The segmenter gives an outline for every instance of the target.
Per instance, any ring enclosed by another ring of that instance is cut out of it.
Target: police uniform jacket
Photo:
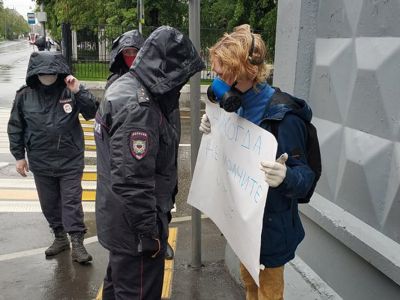
[[[16,160],[24,159],[27,151],[30,169],[36,174],[46,176],[62,176],[82,172],[84,165],[84,144],[83,131],[78,118],[80,113],[87,119],[94,118],[97,109],[95,98],[91,93],[82,87],[77,94],[69,92],[64,82],[64,78],[70,74],[69,68],[63,56],[57,52],[35,52],[31,54],[26,77],[26,84],[16,94],[8,125],[8,132],[10,144],[10,151]],[[38,74],[58,74],[57,82],[50,86],[43,86],[38,79]]]
[[[156,237],[165,242],[168,232],[168,222],[165,214],[170,211],[177,187],[177,155],[180,131],[179,116],[179,91],[191,76],[203,68],[204,64],[189,39],[174,28],[163,26],[154,31],[141,48],[130,71],[114,82],[107,90],[96,117],[95,130],[95,137],[97,149],[97,170],[96,217],[98,238],[101,244],[110,251],[134,255],[138,255],[139,237]]]

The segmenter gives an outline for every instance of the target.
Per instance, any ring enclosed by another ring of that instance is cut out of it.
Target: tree
[[[276,25],[276,0],[201,0],[201,7],[202,47],[208,47],[214,43],[223,33],[232,31],[234,27],[245,23],[250,24],[254,32],[261,34],[267,45],[269,52],[269,60],[272,61],[274,56],[275,37]]]
[[[43,3],[48,17],[47,27],[51,32],[52,36],[59,40],[61,36],[61,22],[68,22],[72,24],[72,28],[76,30],[84,27],[93,28],[107,26],[110,36],[116,36],[126,30],[136,28],[138,23],[137,16],[137,0],[112,0],[108,1],[88,0],[36,0],[37,4]],[[260,33],[266,42],[270,53],[270,61],[274,56],[276,13],[276,0],[204,0],[200,1],[201,9],[201,30],[202,48],[210,47],[225,31],[231,31],[235,26],[245,23],[250,24],[255,32]],[[169,25],[188,33],[188,0],[143,0],[145,8],[145,19],[144,34],[148,35],[153,29],[161,25]]]
[[[0,3],[0,36],[4,39],[10,39],[8,40],[17,39],[21,35],[26,35],[29,31],[29,26],[23,17],[16,11],[8,8],[4,8],[2,0]]]

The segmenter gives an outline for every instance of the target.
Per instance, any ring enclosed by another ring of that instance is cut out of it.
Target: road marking
[[[173,273],[174,269],[174,259],[170,260],[166,260],[165,263],[165,267],[163,284],[162,297],[164,299],[170,299],[172,290]],[[169,229],[169,233],[168,242],[170,244],[176,254],[176,250],[177,236],[178,228],[174,227],[170,227]]]
[[[96,181],[97,179],[97,173],[95,172],[84,172],[83,175],[82,180],[87,181]]]
[[[5,189],[1,188],[0,203],[4,201],[11,200],[19,201],[28,200],[39,200],[36,189]],[[96,197],[96,191],[94,190],[83,190],[82,195],[82,201],[95,201]]]
[[[44,248],[39,248],[28,250],[22,251],[6,254],[0,255],[0,261],[3,261],[15,259],[25,257],[27,257],[39,254],[43,254],[44,252],[48,247],[42,247]],[[84,244],[87,245],[93,243],[98,242],[98,240],[97,236],[93,236],[84,240]]]
[[[42,211],[40,206],[40,202],[37,200],[23,200],[13,201],[9,200],[5,201],[1,200],[3,201],[0,201],[0,212],[18,212],[16,213],[32,212],[41,213]],[[95,202],[93,201],[85,201],[83,202],[82,203],[84,213],[89,212],[95,212]]]
[[[0,188],[9,189],[18,189],[22,191],[25,189],[25,190],[30,189],[36,189],[36,187],[35,182],[33,178],[25,178],[19,177],[21,178],[1,178],[0,181]],[[95,190],[96,188],[96,181],[84,181],[83,180],[82,185],[83,190]]]

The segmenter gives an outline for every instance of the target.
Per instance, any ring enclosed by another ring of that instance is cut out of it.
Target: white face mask
[[[50,74],[48,75],[38,75],[38,78],[41,83],[46,86],[49,86],[56,82],[58,75],[56,74]]]

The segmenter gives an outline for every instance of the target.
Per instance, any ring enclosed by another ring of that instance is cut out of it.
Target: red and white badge
[[[129,142],[130,144],[130,150],[133,157],[139,160],[145,157],[148,151],[148,135],[146,132],[140,131],[135,131],[131,133]]]

